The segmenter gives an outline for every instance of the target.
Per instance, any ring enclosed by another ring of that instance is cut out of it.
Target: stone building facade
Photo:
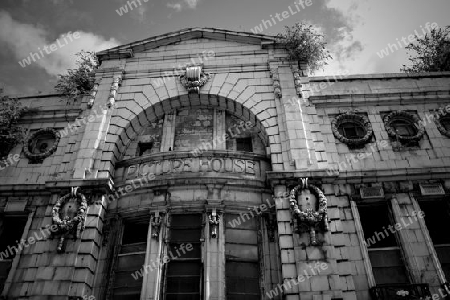
[[[27,129],[28,137],[24,143],[13,148],[0,164],[0,289],[3,299],[229,299],[345,300],[386,299],[416,299],[434,294],[444,298],[450,276],[449,196],[450,188],[450,73],[357,75],[333,77],[307,77],[303,63],[286,61],[286,51],[269,36],[216,29],[193,28],[154,37],[97,53],[100,63],[93,92],[81,98],[66,100],[57,95],[43,95],[19,98],[23,105],[39,109],[22,117],[20,125]]]

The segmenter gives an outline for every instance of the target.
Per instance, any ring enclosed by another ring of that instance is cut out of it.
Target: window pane
[[[200,299],[200,294],[198,293],[194,294],[179,294],[181,295],[175,294],[167,294],[166,299],[167,300],[196,300]]]
[[[176,227],[180,227],[184,228],[189,227],[200,227],[202,224],[202,218],[201,214],[185,214],[181,215],[173,215],[172,214],[170,228]]]
[[[143,265],[145,264],[145,256],[149,223],[141,223],[125,222],[124,225],[120,250],[120,254],[117,259],[113,281],[113,299],[139,299],[141,291],[142,283],[144,272],[142,272]]]
[[[165,299],[201,299],[201,276],[203,266],[201,262],[201,245],[200,240],[202,228],[202,214],[189,214],[187,215],[172,215],[171,219],[169,239],[169,249],[173,255],[168,255],[171,260],[167,263],[165,291]],[[181,242],[187,243],[191,242],[193,250],[184,252],[180,250]],[[174,255],[175,259],[171,259]]]
[[[129,244],[138,243],[147,241],[147,237],[149,224],[147,223],[125,223],[124,226],[124,230],[122,240],[122,245]]]
[[[446,276],[446,278],[450,278],[450,246],[435,246],[435,249],[439,260],[441,264],[443,270]]]
[[[226,228],[252,229],[257,231],[257,221],[258,219],[255,212],[253,212],[253,217],[250,212],[246,212],[239,215],[237,214],[226,214],[225,217],[225,222]]]
[[[191,229],[185,230],[175,229],[177,230],[172,230],[170,236],[171,241],[186,242],[192,241],[196,242],[200,240],[201,235],[201,231],[198,229]]]
[[[411,136],[415,135],[417,131],[416,130],[414,126],[414,125],[409,122],[401,120],[399,120],[391,123],[392,126],[397,133],[404,136]]]
[[[446,119],[442,119],[440,122],[443,127],[448,131],[450,130],[450,118],[444,118]]]
[[[249,260],[258,261],[258,248],[255,244],[255,246],[251,245],[229,244],[227,242],[225,251],[226,253],[226,259],[230,259]]]
[[[253,150],[252,142],[252,138],[237,138],[236,141],[237,152],[238,151],[252,152]]]
[[[227,262],[226,267],[227,294],[236,294],[244,296],[248,294],[258,295],[260,291],[259,286],[259,267],[258,263]]]
[[[16,254],[16,248],[18,251],[18,243],[15,241],[19,241],[21,239],[27,219],[20,217],[5,217],[2,224],[3,230],[1,231],[0,242],[0,251],[2,252],[6,250],[8,254],[8,259],[12,259]],[[9,245],[12,252],[7,249]]]
[[[145,253],[141,254],[139,254],[129,255],[119,256],[117,266],[118,270],[123,271],[127,270],[134,271],[141,269],[143,265],[145,262]]]
[[[389,250],[377,250],[379,249],[369,251],[369,256],[373,271],[376,283],[378,284],[397,283],[408,283],[409,281],[407,276],[407,272],[402,259],[401,254],[399,249]]]
[[[140,289],[134,288],[135,289],[125,288],[114,289],[114,294],[113,299],[116,300],[140,300]]]
[[[124,254],[129,253],[141,252],[145,252],[146,250],[147,243],[145,242],[141,243],[122,245],[120,253]]]
[[[186,248],[186,244],[185,243],[184,251],[180,248],[181,244],[179,243],[171,243],[169,246],[169,251],[173,254],[168,253],[169,258],[173,259],[172,256],[176,259],[181,258],[181,259],[192,258],[201,258],[201,244],[199,243],[191,243],[192,247],[189,247],[190,251],[189,252]]]
[[[192,262],[173,262],[169,263],[167,276],[178,276],[185,275],[192,276],[199,275],[201,270],[201,264],[196,261]]]
[[[392,225],[389,216],[389,212],[388,207],[386,203],[374,205],[359,205],[358,210],[360,215],[360,219],[363,229],[365,241],[370,245],[369,249],[376,248],[390,247],[394,247],[398,246],[394,234],[389,229],[389,225],[393,226]]]
[[[257,244],[257,235],[256,235],[254,230],[247,230],[231,229],[227,229],[226,232],[226,242],[229,243],[253,244]]]
[[[137,275],[131,272],[127,271],[123,272],[116,272],[114,275],[114,287],[117,288],[122,288],[123,292],[124,293],[128,293],[133,294],[137,292],[140,293],[141,288],[142,284],[142,280],[143,276]],[[136,280],[132,275],[133,274],[138,277],[137,278]],[[127,291],[123,288],[129,288],[129,291]]]
[[[443,200],[439,201],[420,201],[420,206],[421,210],[425,213],[424,219],[432,240],[435,245],[440,244],[446,244],[450,243],[450,235],[442,233],[442,228],[448,228],[450,225],[450,216],[448,204]]]

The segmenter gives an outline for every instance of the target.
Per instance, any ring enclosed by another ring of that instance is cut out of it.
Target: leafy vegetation
[[[15,98],[10,98],[3,94],[3,90],[0,89],[0,157],[6,156],[16,144],[22,141],[24,137],[24,131],[22,127],[17,126],[17,122],[27,109],[27,108],[22,106],[20,102]]]
[[[408,51],[416,52],[412,56],[410,53],[409,61],[411,62],[411,66],[402,65],[401,71],[410,73],[411,72],[429,72],[450,71],[450,26],[448,26],[444,29],[440,28],[434,28],[428,33],[421,37],[416,36],[416,41],[405,47]]]
[[[313,72],[321,68],[325,65],[327,65],[327,60],[333,58],[325,47],[326,43],[324,40],[324,36],[318,32],[316,28],[312,25],[301,22],[290,27],[286,26],[286,32],[277,34],[277,42],[285,47],[288,53],[288,59],[291,60],[305,62],[311,72]]]
[[[87,93],[92,89],[94,85],[95,76],[95,71],[98,66],[98,60],[94,52],[81,51],[75,55],[78,57],[76,64],[77,68],[68,70],[67,74],[60,74],[55,89],[57,92],[69,98],[74,98]]]

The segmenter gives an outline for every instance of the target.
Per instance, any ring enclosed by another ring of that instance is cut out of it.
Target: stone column
[[[168,252],[164,248],[164,240],[166,235],[167,225],[166,227],[168,215],[167,214],[159,215],[160,221],[160,228],[151,224],[155,222],[156,218],[155,212],[151,212],[151,216],[147,238],[147,249],[144,267],[144,274],[141,295],[141,300],[156,300],[160,299],[161,291],[162,272],[164,267],[163,262],[164,252]],[[145,271],[147,270],[153,270],[151,271]]]
[[[403,194],[397,194],[392,197],[391,202],[394,221],[397,224],[401,224],[403,230],[397,230],[397,231],[401,244],[399,245],[403,251],[405,255],[404,256],[406,260],[406,266],[411,276],[414,283],[421,283],[422,279],[420,274],[421,270],[419,265],[411,243],[414,239],[411,235],[410,229],[418,229],[420,225],[416,222],[410,223],[407,217],[409,216],[408,212],[405,214],[400,207],[399,201],[404,204],[409,203],[409,198],[408,194],[401,193]]]
[[[425,223],[425,220],[420,215],[417,219],[421,231],[424,237],[426,246],[427,246],[431,258],[433,262],[433,265],[435,269],[441,285],[444,285],[447,281],[441,265],[434,247],[428,230]],[[417,201],[414,197],[413,193],[410,193],[410,197],[416,216],[418,215],[421,210],[419,205]]]
[[[223,220],[223,214],[220,214],[220,219],[217,230],[217,235],[214,239],[211,235],[211,225],[209,221],[209,213],[207,213],[205,231],[205,247],[204,252],[206,256],[205,259],[205,274],[204,283],[205,287],[204,291],[206,300],[225,300],[225,234]]]
[[[289,202],[287,197],[288,193],[285,185],[278,185],[274,187],[274,193],[277,216],[279,239],[279,243],[281,255],[281,261],[282,281],[277,285],[272,287],[273,289],[278,291],[278,294],[285,295],[287,300],[299,300],[298,288],[289,288],[289,286],[293,287],[291,280],[297,278],[298,274],[297,275],[296,260],[294,254],[294,240],[291,223],[292,216],[290,210]],[[287,289],[282,286],[286,284]]]

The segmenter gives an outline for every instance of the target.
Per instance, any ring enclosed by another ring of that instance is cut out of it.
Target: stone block
[[[311,284],[311,290],[314,291],[327,291],[331,288],[330,287],[327,276],[323,276],[319,275],[320,276],[314,276],[310,278]]]

